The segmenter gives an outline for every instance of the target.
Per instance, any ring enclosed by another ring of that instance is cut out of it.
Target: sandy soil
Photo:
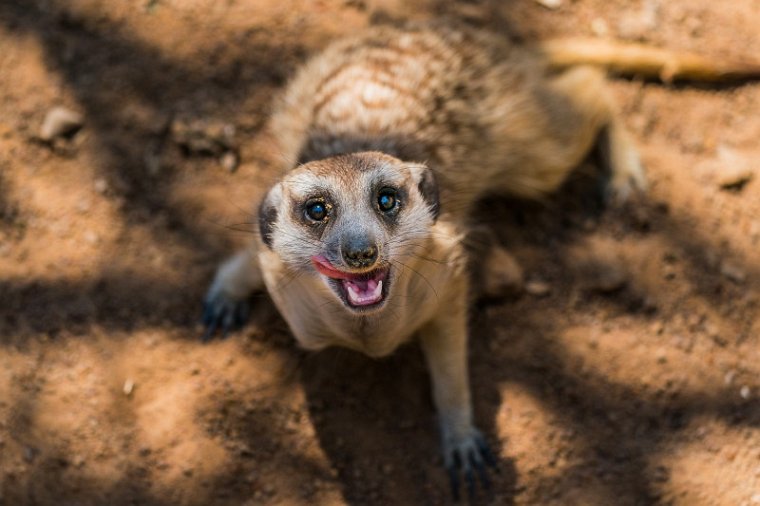
[[[445,2],[358,1],[166,0],[5,0],[0,3],[0,505],[446,504],[450,493],[440,463],[427,374],[415,345],[378,362],[342,350],[310,355],[298,350],[267,298],[261,297],[251,324],[228,339],[200,344],[199,303],[217,263],[249,238],[252,205],[272,178],[270,143],[260,132],[273,96],[304,58],[336,37],[382,20],[450,16],[526,40],[571,34],[626,38],[722,58],[760,55],[760,2],[566,0],[554,11],[533,0]],[[504,298],[474,305],[470,351],[476,417],[501,458],[492,493],[480,503],[583,505],[760,505],[760,188],[757,165],[760,158],[760,86],[752,83],[730,87],[674,86],[615,79],[612,87],[650,173],[651,192],[637,204],[600,213],[573,183],[546,207],[494,201],[482,217],[512,254],[528,283]],[[74,136],[45,143],[37,138],[46,113],[59,105],[83,114],[83,127]],[[740,188],[723,189],[728,170],[756,174]],[[548,293],[539,297],[536,282],[545,282]]]

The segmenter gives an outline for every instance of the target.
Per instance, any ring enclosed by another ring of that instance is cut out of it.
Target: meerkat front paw
[[[252,292],[262,288],[260,272],[252,250],[246,250],[239,253],[221,265],[216,274],[215,278],[204,299],[202,323],[206,328],[202,340],[207,341],[213,337],[217,331],[221,330],[223,338],[231,331],[241,327],[247,320],[250,310],[249,298]]]
[[[462,474],[468,490],[468,494],[471,498],[475,495],[476,475],[484,489],[488,490],[491,486],[486,467],[496,468],[496,460],[482,434],[476,428],[471,428],[459,436],[450,434],[443,437],[444,464],[449,475],[453,498],[458,502],[460,495],[460,481]]]
[[[204,299],[202,323],[206,329],[201,340],[205,342],[213,338],[217,331],[221,330],[223,339],[228,333],[241,327],[247,321],[250,310],[250,305],[247,299],[237,299],[221,291],[215,291],[212,286]]]

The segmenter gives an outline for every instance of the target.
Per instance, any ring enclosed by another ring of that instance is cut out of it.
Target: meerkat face
[[[432,171],[423,165],[407,163],[382,153],[368,152],[339,156],[308,163],[290,172],[270,190],[259,208],[259,226],[262,239],[266,246],[278,254],[295,276],[305,275],[320,278],[348,310],[359,313],[374,311],[383,307],[392,293],[394,274],[416,256],[422,254],[423,242],[429,235],[438,213],[438,192]]]

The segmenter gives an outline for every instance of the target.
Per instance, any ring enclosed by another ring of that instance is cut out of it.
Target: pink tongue
[[[342,280],[349,294],[349,299],[352,305],[359,306],[374,304],[382,298],[378,280],[374,279],[367,280]]]
[[[361,294],[365,294],[372,291],[369,287],[369,280],[346,280],[345,283],[354,287]],[[371,288],[374,289],[374,286]],[[375,284],[376,287],[376,281]]]

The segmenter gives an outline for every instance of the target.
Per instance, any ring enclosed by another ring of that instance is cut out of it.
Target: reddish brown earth
[[[427,375],[416,345],[378,362],[341,350],[310,355],[298,350],[267,298],[261,297],[251,324],[226,340],[200,344],[199,302],[218,262],[249,237],[252,205],[272,178],[270,143],[260,132],[272,98],[306,56],[342,34],[355,33],[374,21],[451,16],[525,40],[573,34],[635,39],[675,49],[691,49],[719,59],[760,54],[760,2],[566,0],[554,11],[533,0],[459,2],[180,0],[4,0],[0,5],[0,505],[446,504],[450,493],[440,463]],[[491,497],[480,496],[480,503],[583,505],[760,505],[760,161],[760,84],[716,87],[614,81],[612,87],[649,171],[652,191],[638,203],[600,213],[574,184],[544,207],[494,201],[482,217],[514,256],[530,284],[506,298],[474,305],[470,354],[476,417],[501,460]],[[82,113],[85,126],[72,137],[47,144],[36,139],[45,114],[57,105]],[[727,170],[753,170],[756,177],[737,190],[720,188]],[[240,155],[240,168],[232,173],[218,160],[229,150]],[[550,293],[537,297],[535,281],[545,282]]]

